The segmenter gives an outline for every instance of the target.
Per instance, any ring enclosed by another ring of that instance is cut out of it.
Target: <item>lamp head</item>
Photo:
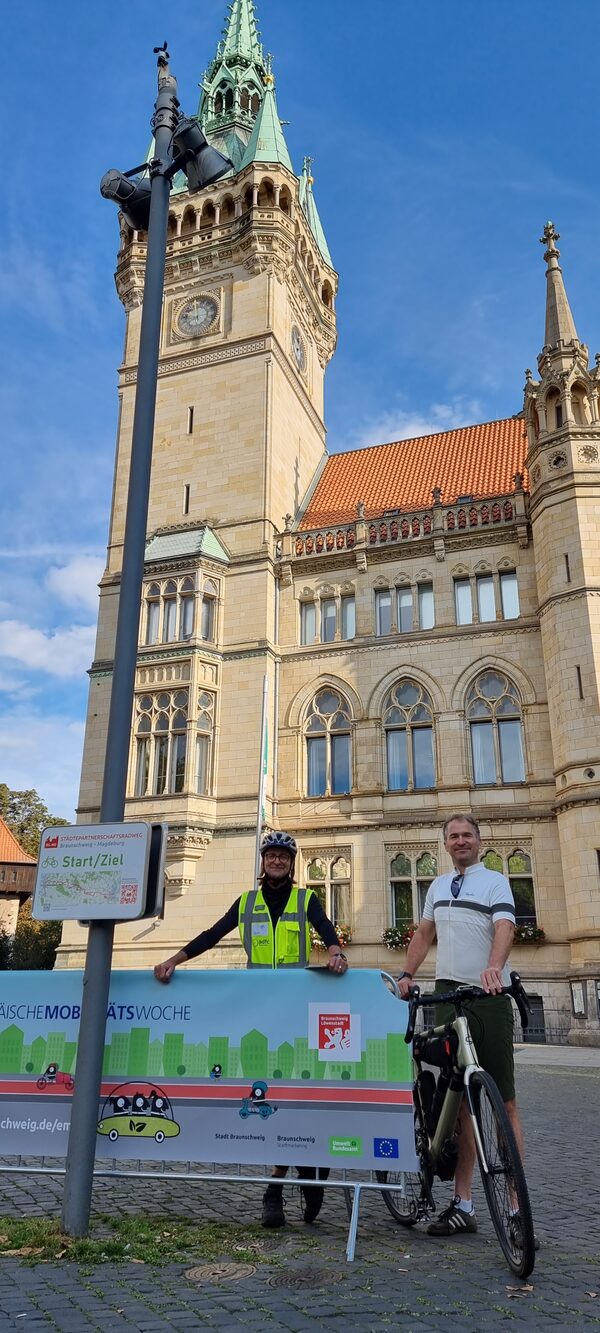
[[[149,222],[151,187],[150,181],[145,177],[136,182],[117,170],[111,168],[102,178],[100,185],[100,190],[103,197],[111,200],[117,204],[129,225],[136,231],[147,231]]]
[[[186,174],[190,191],[199,191],[222,177],[233,165],[231,160],[210,145],[195,118],[182,118],[178,124],[173,137],[173,150],[176,155],[185,154],[187,159],[182,168]]]

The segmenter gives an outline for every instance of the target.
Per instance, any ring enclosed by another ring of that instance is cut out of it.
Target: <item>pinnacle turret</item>
[[[202,79],[198,119],[210,142],[230,157],[237,171],[240,166],[259,110],[263,100],[267,68],[260,39],[253,0],[233,0],[217,50]]]
[[[546,246],[544,257],[547,264],[546,274],[547,282],[545,333],[545,349],[553,348],[561,344],[579,341],[574,321],[569,304],[560,267],[558,262],[560,254],[555,242],[561,238],[550,220],[545,227],[540,242]]]
[[[312,157],[304,156],[303,169],[299,187],[299,201],[315,239],[322,257],[329,266],[334,267],[316,204],[313,192]]]
[[[265,75],[265,87],[263,100],[256,117],[253,130],[242,161],[240,170],[254,162],[279,163],[293,173],[293,169],[278,113],[270,57],[267,57],[267,71]]]

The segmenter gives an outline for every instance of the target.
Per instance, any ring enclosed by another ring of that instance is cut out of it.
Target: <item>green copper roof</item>
[[[314,198],[312,187],[313,180],[311,170],[313,160],[309,157],[305,157],[299,189],[299,203],[303,210],[322,257],[329,266],[334,267]]]
[[[161,533],[150,539],[146,546],[145,555],[145,563],[189,556],[203,555],[229,564],[229,557],[213,530],[207,524],[196,528],[191,528],[168,533]]]
[[[258,63],[263,63],[262,48],[259,40],[255,9],[254,0],[233,0],[229,7],[229,14],[223,33],[223,40],[220,44],[218,53],[225,61],[228,57],[240,55]]]
[[[262,103],[257,115],[252,133],[240,167],[244,168],[254,162],[279,163],[293,173],[293,168],[279,119],[272,76],[269,72],[266,76],[266,86]]]

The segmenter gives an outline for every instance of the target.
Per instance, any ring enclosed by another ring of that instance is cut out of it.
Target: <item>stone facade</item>
[[[600,1042],[597,981],[600,977],[599,783],[600,542],[597,524],[600,434],[595,377],[587,373],[587,350],[571,344],[562,297],[540,361],[540,381],[528,376],[525,404],[531,491],[518,473],[513,491],[444,503],[443,485],[426,509],[372,518],[356,494],[354,520],[307,530],[302,519],[326,464],[323,401],[324,369],[334,350],[336,274],[320,251],[294,173],[277,161],[251,163],[200,196],[174,195],[170,221],[152,479],[127,818],[164,819],[170,825],[165,920],[116,929],[115,966],[149,967],[218,918],[253,878],[263,676],[269,677],[269,750],[265,822],[298,835],[300,878],[315,877],[352,930],[351,963],[401,970],[404,953],[387,951],[381,932],[394,924],[394,878],[408,884],[418,919],[421,856],[446,869],[440,823],[453,810],[471,810],[480,821],[484,848],[533,881],[534,914],[545,942],[515,945],[513,961],[542,1002],[547,1027],[570,1031],[572,1041]],[[98,818],[118,594],[135,389],[145,238],[122,225],[116,284],[127,316],[107,571],[102,582],[96,658],[93,666],[78,817],[90,823]],[[390,690],[410,681],[425,712],[403,724],[411,756],[406,774],[390,779],[399,751],[393,749]],[[65,929],[58,966],[82,966],[85,935],[73,925]],[[208,302],[213,323],[192,337],[181,320],[192,296]],[[432,780],[419,780],[418,727],[432,726]],[[233,936],[202,965],[238,965],[242,954]],[[476,757],[471,729],[485,715],[494,747]],[[338,701],[307,734],[316,696],[323,690]],[[311,736],[323,743],[310,762],[323,765],[325,792],[307,765]],[[497,690],[491,708],[476,693],[484,673]],[[471,620],[457,624],[457,587],[472,606]],[[557,383],[565,415],[547,419]],[[349,778],[336,790],[335,766],[342,754]],[[378,618],[384,593],[390,592],[390,624]],[[474,764],[495,766],[484,783]],[[549,259],[549,292],[560,282]],[[343,624],[353,606],[356,625]]]

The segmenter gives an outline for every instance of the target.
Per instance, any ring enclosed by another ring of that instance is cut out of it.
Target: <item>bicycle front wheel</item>
[[[491,1218],[502,1250],[510,1268],[518,1277],[525,1278],[532,1272],[535,1261],[535,1243],[530,1201],[523,1167],[513,1130],[501,1096],[495,1083],[483,1070],[476,1070],[470,1079],[467,1094],[477,1125],[481,1142],[477,1146],[482,1182]],[[515,1210],[519,1217],[515,1223]]]

